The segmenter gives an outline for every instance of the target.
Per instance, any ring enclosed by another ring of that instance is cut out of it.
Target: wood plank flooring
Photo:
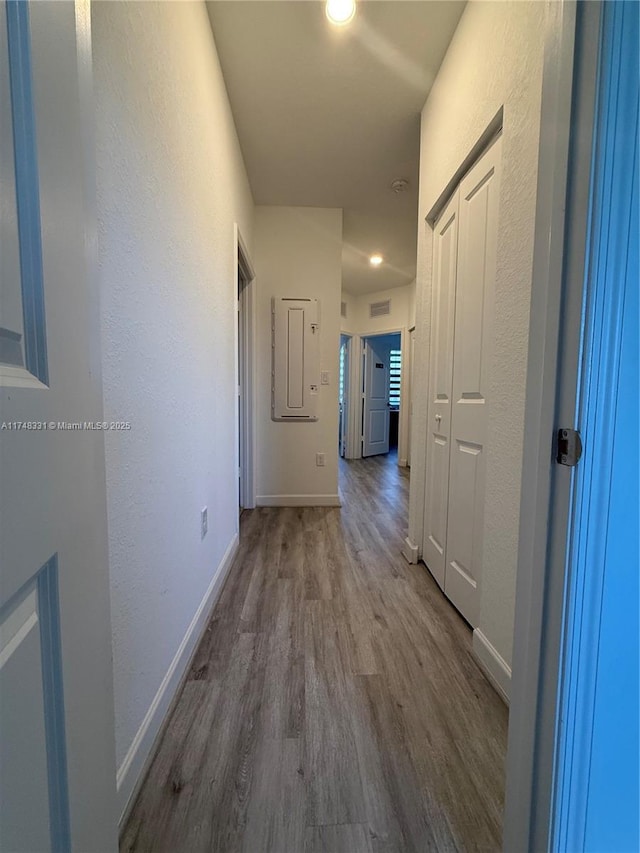
[[[264,508],[242,513],[240,550],[121,838],[121,853],[376,853],[408,853],[412,851],[499,851],[501,838],[507,711],[472,659],[470,630],[441,593],[423,565],[407,565],[400,553],[407,518],[408,472],[397,467],[393,456],[341,463],[342,508]]]

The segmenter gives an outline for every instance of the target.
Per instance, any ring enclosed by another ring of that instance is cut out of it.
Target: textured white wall
[[[257,416],[256,491],[258,503],[287,503],[290,496],[308,496],[309,504],[337,501],[338,487],[337,443],[338,439],[338,363],[340,323],[342,227],[342,211],[338,209],[257,206],[255,210],[253,259],[256,275],[257,310]],[[330,384],[319,388],[318,421],[285,423],[271,421],[271,299],[275,297],[311,297],[320,299],[320,367],[329,371]],[[326,467],[316,467],[315,452],[326,453]]]
[[[347,317],[341,317],[341,331],[348,332],[352,332],[355,327],[355,315],[356,297],[346,291],[342,291],[341,300],[346,303],[347,309]]]
[[[93,4],[99,233],[101,268],[105,420],[131,421],[131,432],[106,433],[106,445],[115,689],[117,761],[121,766],[237,527],[234,415],[235,408],[234,335],[235,318],[233,224],[238,221],[245,240],[251,248],[253,205],[205,7],[201,2],[157,3],[99,2]],[[200,541],[200,509],[208,505],[209,534]]]
[[[354,320],[350,329],[360,335],[373,334],[381,331],[394,330],[403,328],[408,329],[415,321],[415,297],[416,285],[414,281],[409,285],[397,288],[352,297],[354,302],[353,309]],[[382,301],[390,299],[391,314],[380,317],[370,318],[370,303]]]
[[[417,287],[417,375],[427,376],[431,291],[432,231],[424,220],[497,112],[504,106],[503,165],[500,208],[495,309],[495,334],[491,392],[485,511],[484,558],[479,629],[510,665],[512,644],[521,475],[525,382],[533,245],[543,54],[543,31],[546,3],[545,2],[470,2],[465,9],[422,114]],[[425,460],[426,387],[416,384],[414,403],[415,428],[412,455],[412,480],[409,535],[414,543],[422,541],[423,479]]]

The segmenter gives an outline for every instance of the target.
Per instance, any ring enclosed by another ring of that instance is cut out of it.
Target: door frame
[[[585,450],[572,478],[567,568],[559,674],[559,714],[556,720],[551,849],[638,849],[637,797],[638,677],[637,623],[638,587],[621,589],[618,563],[627,563],[627,576],[636,574],[638,563],[638,420],[637,387],[628,368],[638,366],[637,307],[637,289],[639,217],[638,210],[638,42],[640,19],[637,3],[603,3],[599,32],[594,33],[601,49],[596,74],[595,115],[592,120],[592,167],[581,182],[588,193],[584,248],[580,259],[584,285],[580,328],[578,381],[571,391],[577,426],[581,433]],[[620,641],[626,636],[632,647],[622,652]]]
[[[547,4],[539,161],[525,413],[525,423],[508,752],[503,849],[527,851],[551,848],[557,732],[561,692],[560,663],[565,640],[565,595],[568,579],[569,525],[575,470],[554,463],[553,438],[557,426],[575,426],[585,283],[584,279],[596,77],[598,62],[601,4],[561,0]]]
[[[415,356],[415,335],[416,327],[413,325],[408,328],[408,334],[407,351],[408,355],[407,372],[407,381],[406,385],[407,389],[408,407],[407,422],[408,420],[406,460],[407,467],[411,467],[411,451],[413,439],[413,397],[415,382],[414,372]]]
[[[348,460],[361,458],[360,430],[358,417],[360,392],[354,393],[354,389],[360,389],[360,360],[359,356],[362,346],[361,335],[342,329],[339,336],[349,338],[349,373],[348,377],[349,389],[346,444],[344,458]],[[353,356],[358,353],[358,357]]]
[[[344,345],[346,349],[345,357],[346,367],[344,380],[346,404],[343,408],[342,419],[342,434],[339,435],[338,453],[341,458],[351,458],[349,454],[351,433],[351,422],[352,418],[351,407],[351,368],[352,354],[353,336],[345,332],[340,332],[340,349]],[[342,444],[344,434],[344,457],[340,452]]]
[[[236,317],[234,324],[235,356],[235,386],[237,395],[241,398],[242,423],[240,423],[239,406],[235,406],[235,428],[236,470],[240,472],[237,481],[236,506],[251,510],[256,504],[254,476],[256,448],[255,409],[255,384],[256,368],[255,361],[256,319],[255,296],[255,272],[249,253],[238,224],[234,222],[234,285]],[[240,274],[246,283],[240,296]]]
[[[363,378],[362,358],[364,343],[369,338],[384,337],[390,335],[400,335],[400,346],[402,363],[398,439],[398,467],[407,467],[407,453],[409,426],[409,407],[407,406],[408,372],[406,368],[408,361],[407,355],[408,349],[408,333],[405,325],[385,330],[378,330],[372,333],[359,334],[358,339],[358,358],[352,358],[357,370],[356,384],[351,387],[363,388]],[[362,442],[363,438],[361,429],[364,403],[363,392],[359,390],[358,394],[353,394],[351,402],[355,425],[357,426],[357,456],[348,458],[362,458]]]

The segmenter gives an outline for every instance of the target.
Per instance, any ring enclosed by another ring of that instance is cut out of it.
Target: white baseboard
[[[417,564],[419,557],[418,550],[418,546],[411,541],[409,537],[406,537],[400,552],[410,564]]]
[[[326,495],[318,494],[313,495],[260,495],[256,496],[256,505],[266,507],[294,507],[317,506],[341,506],[340,498],[338,494],[330,494]]]
[[[510,698],[511,669],[496,649],[479,629],[475,629],[473,633],[472,650],[476,659],[492,684],[507,706],[509,706]]]
[[[211,612],[218,598],[239,546],[239,534],[235,533],[225,552],[222,559],[171,663],[117,773],[117,795],[121,826],[126,818],[130,807],[147,770],[148,764],[154,753],[154,746],[183,681],[187,674],[190,663],[208,623]]]
[[[405,458],[400,458],[398,461],[398,466],[401,467],[408,467],[407,459]]]

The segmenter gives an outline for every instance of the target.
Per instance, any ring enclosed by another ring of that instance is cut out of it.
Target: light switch
[[[321,385],[329,385],[329,371],[327,370],[322,370],[321,373]]]

